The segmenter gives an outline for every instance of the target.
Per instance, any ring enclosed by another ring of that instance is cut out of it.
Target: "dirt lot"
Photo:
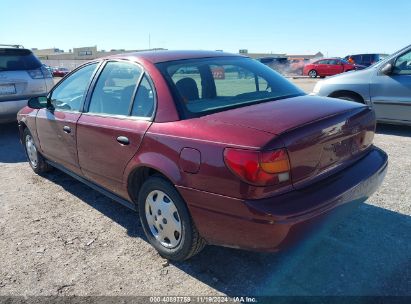
[[[145,239],[136,214],[56,170],[44,178],[36,175],[31,171],[17,137],[16,125],[0,125],[0,295],[210,295],[225,294],[230,296],[247,295],[411,295],[411,128],[379,125],[375,143],[389,153],[390,161],[389,170],[383,185],[369,200],[341,221],[325,226],[316,236],[297,247],[278,254],[262,254],[209,246],[199,255],[184,263],[173,263],[163,268],[164,260],[158,256]],[[305,91],[310,91],[315,80],[295,80]]]

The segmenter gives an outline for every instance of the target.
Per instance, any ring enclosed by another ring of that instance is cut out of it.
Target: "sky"
[[[235,53],[240,49],[246,49],[251,53],[313,54],[320,51],[326,56],[344,56],[349,54],[369,52],[391,53],[411,43],[410,23],[411,1],[407,0],[347,0],[343,1],[307,0],[236,0],[150,0],[99,0],[67,0],[63,1],[49,0],[0,0],[2,6],[0,21],[0,44],[21,44],[27,48],[59,48],[68,51],[74,47],[97,46],[99,50],[124,49],[131,50],[153,48],[222,50]]]

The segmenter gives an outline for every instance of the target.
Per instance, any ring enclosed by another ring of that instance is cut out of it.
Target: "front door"
[[[76,71],[56,86],[50,94],[49,98],[51,105],[46,109],[39,110],[36,119],[36,124],[41,151],[47,158],[60,164],[79,175],[80,171],[78,164],[76,140],[77,128],[77,122],[81,114],[81,108],[90,81],[97,67],[98,63],[92,63]]]
[[[142,141],[144,135],[150,125],[154,107],[154,94],[151,86],[141,67],[134,63],[122,61],[109,61],[103,69],[96,83],[88,105],[88,110],[78,119],[77,132],[78,156],[81,169],[86,178],[121,196],[125,195],[119,191],[123,182],[123,174],[126,166],[136,153]]]
[[[328,60],[322,60],[318,61],[315,68],[320,76],[327,76],[329,71],[328,70]]]
[[[396,58],[393,71],[391,75],[387,75],[380,73],[375,74],[372,79],[370,84],[371,100],[375,109],[377,120],[382,121],[404,123],[411,123],[411,51],[407,51]]]

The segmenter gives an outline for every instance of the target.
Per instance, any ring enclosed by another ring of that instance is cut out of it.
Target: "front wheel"
[[[160,176],[152,176],[143,185],[139,194],[138,205],[140,219],[145,233],[151,245],[158,251],[161,256],[170,260],[179,261],[186,260],[201,251],[205,245],[205,241],[201,237],[194,224],[185,203],[175,188],[166,180]]]
[[[51,166],[47,164],[43,156],[38,152],[33,138],[28,128],[26,128],[23,133],[24,146],[25,148],[26,155],[29,161],[29,163],[34,172],[38,174],[42,174],[46,172],[51,170]]]

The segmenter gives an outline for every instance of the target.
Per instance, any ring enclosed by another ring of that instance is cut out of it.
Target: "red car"
[[[374,112],[365,105],[336,99],[308,96],[276,72],[251,58],[219,52],[193,51],[163,51],[125,54],[89,62],[73,71],[55,86],[48,96],[32,98],[18,116],[21,140],[26,150],[30,165],[37,174],[44,174],[53,167],[61,170],[128,207],[139,210],[139,217],[148,240],[162,256],[172,260],[184,260],[199,252],[206,243],[253,250],[276,251],[302,236],[325,216],[367,199],[382,182],[387,168],[387,155],[372,144],[375,128]],[[224,71],[224,77],[216,77],[214,70]],[[239,76],[243,72],[255,76],[245,79]]]
[[[69,73],[70,72],[67,68],[61,67],[57,68],[54,68],[52,73],[53,77],[63,77]]]
[[[356,66],[343,59],[333,58],[327,59],[322,59],[309,64],[305,65],[303,71],[303,75],[309,76],[315,78],[318,76],[322,77],[334,75],[349,71],[356,70]]]

